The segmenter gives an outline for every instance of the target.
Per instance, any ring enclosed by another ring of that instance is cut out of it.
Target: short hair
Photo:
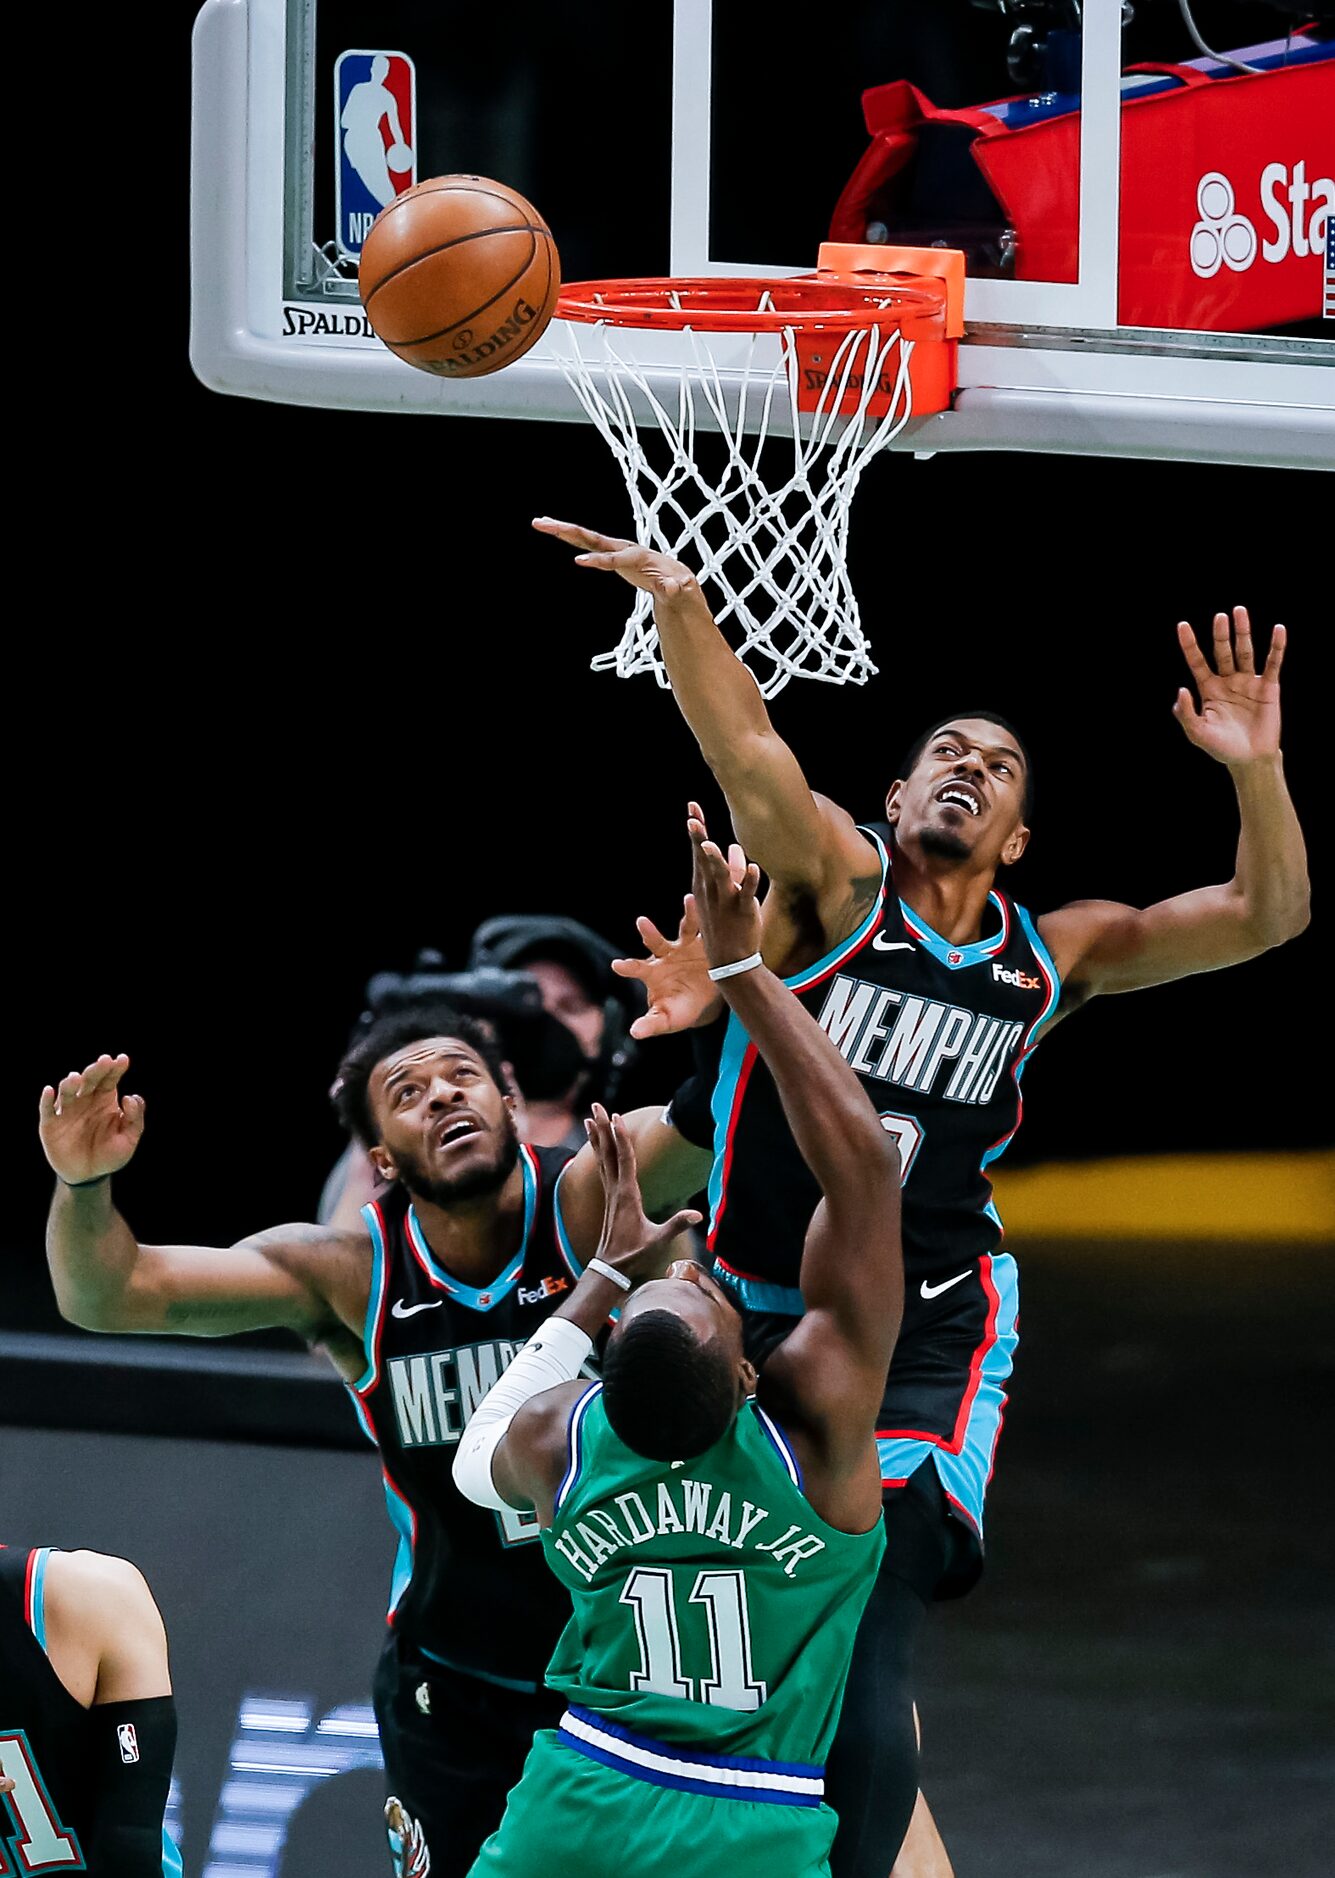
[[[679,1315],[662,1307],[632,1317],[610,1338],[603,1366],[603,1404],[611,1429],[633,1452],[655,1461],[690,1460],[706,1452],[723,1437],[735,1416],[737,1400],[735,1375],[720,1346],[711,1340],[702,1341]]]
[[[411,1008],[377,1018],[350,1047],[341,1062],[330,1096],[342,1124],[368,1148],[379,1144],[380,1136],[370,1105],[369,1083],[376,1066],[397,1051],[435,1036],[452,1037],[462,1042],[475,1052],[502,1093],[508,1092],[500,1046],[489,1025],[442,1005],[433,1005],[427,1010]]]
[[[947,725],[969,719],[980,719],[997,725],[1013,738],[1024,760],[1025,774],[1025,785],[1022,809],[1027,821],[1031,815],[1034,803],[1034,787],[1033,766],[1028,747],[1021,734],[1009,720],[996,711],[978,708],[958,711],[940,717],[916,739],[903,759],[900,775],[906,779],[916,766],[930,741]]]

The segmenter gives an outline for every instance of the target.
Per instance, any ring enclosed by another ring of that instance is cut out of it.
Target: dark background
[[[617,471],[590,426],[347,414],[220,398],[188,370],[187,177],[184,162],[164,172],[134,250],[141,307],[104,368],[73,385],[59,494],[32,604],[3,760],[15,819],[8,1068],[0,1098],[16,1174],[6,1228],[14,1321],[50,1321],[39,1244],[47,1183],[32,1124],[39,1087],[103,1049],[132,1053],[130,1084],[148,1096],[148,1135],[121,1193],[142,1236],[216,1241],[311,1211],[339,1141],[324,1095],[367,976],[432,943],[460,964],[469,932],[489,913],[536,910],[577,914],[630,950],[639,911],[670,922],[687,879],[681,808],[691,792],[722,810],[668,694],[585,669],[618,636],[629,591],[530,533],[529,516],[552,511],[617,531],[628,514]],[[1313,473],[1030,455],[876,459],[855,501],[851,568],[881,674],[862,690],[793,683],[773,707],[816,787],[873,816],[910,738],[934,715],[982,705],[1009,714],[1031,740],[1039,784],[1034,843],[1010,885],[1036,911],[1087,894],[1143,902],[1230,874],[1237,826],[1227,775],[1188,744],[1169,713],[1182,672],[1173,624],[1244,601],[1260,630],[1288,622],[1284,741],[1292,787],[1314,846],[1324,839],[1332,662],[1324,541],[1330,484]],[[1329,1132],[1313,1084],[1322,874],[1317,865],[1317,925],[1285,951],[1227,974],[1096,1006],[1059,1031],[1030,1070],[1016,1161],[1109,1152],[1313,1145]],[[588,267],[618,268],[627,152],[644,155],[649,226],[664,207],[659,121],[667,11],[655,4],[638,25],[596,8],[577,50],[595,78],[620,76],[604,119],[589,119],[590,88],[539,122],[560,203],[557,238]],[[191,4],[144,51],[156,112],[121,126],[133,150],[187,149]],[[968,10],[948,25],[974,82],[1006,89],[993,16]],[[889,70],[877,52],[811,103],[856,144],[858,88]],[[638,1094],[655,1097],[676,1080],[682,1053],[662,1045],[644,1056]],[[895,63],[922,57],[923,9],[901,7]],[[1237,36],[1279,27],[1270,6],[1230,9]],[[617,214],[581,209],[603,173]],[[847,168],[842,143],[827,164],[836,184]]]
[[[324,1095],[367,976],[433,943],[459,964],[474,924],[499,910],[573,912],[630,949],[639,910],[670,922],[685,882],[684,798],[720,807],[669,696],[585,669],[619,634],[624,592],[527,531],[543,509],[620,529],[626,500],[601,440],[582,427],[354,416],[223,400],[194,382],[186,358],[190,0],[134,47],[142,110],[117,119],[118,163],[85,157],[64,202],[80,247],[116,257],[119,297],[110,317],[88,287],[42,338],[57,374],[29,478],[34,518],[10,549],[21,614],[1,763],[11,819],[1,1129],[11,1148],[0,1329],[55,1327],[40,1239],[49,1181],[34,1132],[39,1087],[103,1049],[131,1051],[149,1134],[118,1194],[142,1237],[220,1242],[284,1218],[308,1218],[340,1141]],[[1025,1338],[991,1517],[991,1561],[982,1592],[934,1625],[924,1670],[925,1775],[964,1878],[1131,1877],[1323,1870],[1317,1743],[1329,1699],[1318,1647],[1329,1549],[1310,1469],[1329,1443],[1328,1267],[1308,1250],[1091,1246],[1017,1247],[1026,1262]],[[1015,1162],[1111,1153],[1312,1146],[1328,1138],[1325,898],[1331,684],[1327,480],[1299,473],[1032,456],[877,460],[855,506],[851,566],[881,675],[860,692],[794,684],[773,707],[815,785],[870,816],[913,733],[939,713],[984,706],[1022,725],[1039,769],[1035,841],[1011,885],[1035,911],[1087,893],[1143,902],[1229,874],[1237,829],[1226,775],[1188,745],[1169,714],[1181,666],[1172,628],[1239,601],[1292,629],[1284,705],[1289,777],[1313,847],[1315,925],[1287,949],[1232,972],[1094,1006],[1057,1032],[1031,1069]],[[55,1428],[141,1425],[158,1389],[162,1437],[10,1430],[0,1450],[4,1537],[124,1551],[144,1564],[169,1616],[182,1714],[187,1871],[201,1869],[244,1694],[310,1700],[313,1713],[366,1698],[392,1551],[372,1455],[166,1439],[202,1420],[260,1430],[268,1398],[245,1370],[215,1372],[205,1393],[181,1370],[114,1374],[51,1363],[69,1378]],[[573,272],[640,266],[665,200],[662,156],[646,133],[667,92],[624,34],[662,32],[663,6],[606,13],[584,49],[621,86],[615,115],[548,112],[548,136],[566,136],[547,208]],[[341,1878],[376,1870],[375,1777],[358,1772],[321,1788],[293,1826],[283,1878]],[[862,146],[855,90],[896,73],[861,69],[843,100],[814,95],[815,53],[773,108],[781,134],[800,103],[828,132],[810,186],[824,202]],[[993,19],[961,7],[991,78],[963,95],[1003,94]],[[89,123],[124,43],[88,46]],[[663,1045],[642,1063],[643,1096],[671,1085],[681,1054]],[[1217,44],[1265,36],[1269,9],[1217,8],[1245,20]],[[774,214],[757,145],[755,213]],[[152,179],[132,203],[119,178]]]

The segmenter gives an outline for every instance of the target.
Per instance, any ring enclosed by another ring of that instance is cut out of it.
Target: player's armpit
[[[1078,901],[1040,918],[1037,928],[1062,980],[1064,993],[1077,1003],[1096,995],[1131,991],[1244,962],[1267,950],[1274,941],[1257,932],[1244,896],[1233,884],[1200,888],[1141,909],[1104,901]]]
[[[148,1699],[171,1693],[165,1627],[148,1585],[139,1569],[124,1558],[81,1550],[50,1553],[47,1566],[45,1599],[48,1648],[55,1670],[72,1695],[85,1704]]]

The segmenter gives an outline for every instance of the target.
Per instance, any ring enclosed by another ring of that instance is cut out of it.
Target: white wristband
[[[744,959],[709,970],[708,975],[711,980],[716,982],[743,973],[761,966],[763,962],[761,953],[757,951]]]
[[[585,1269],[594,1272],[611,1280],[624,1291],[629,1291],[632,1287],[632,1280],[601,1259],[595,1257],[590,1259]]]
[[[514,1416],[531,1397],[576,1378],[592,1350],[592,1339],[572,1321],[555,1317],[542,1324],[479,1403],[458,1442],[452,1466],[453,1481],[462,1493],[476,1504],[503,1512],[509,1505],[496,1490],[491,1474],[492,1459]]]

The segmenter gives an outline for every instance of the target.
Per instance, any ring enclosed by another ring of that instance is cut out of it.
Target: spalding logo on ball
[[[552,318],[560,288],[559,260],[550,231],[527,199],[500,182],[473,175],[450,175],[421,181],[380,211],[365,238],[360,256],[359,283],[362,302],[375,333],[399,358],[420,369],[447,378],[482,377],[514,362],[533,346]]]

